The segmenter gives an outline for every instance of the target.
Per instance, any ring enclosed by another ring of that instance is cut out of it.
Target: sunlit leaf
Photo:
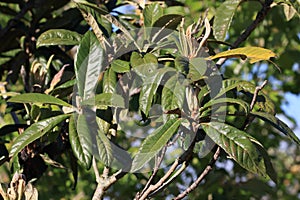
[[[271,50],[259,47],[241,47],[243,48],[238,48],[234,49],[219,53],[213,56],[208,57],[207,59],[211,59],[224,58],[238,57],[245,58],[245,57],[249,58],[251,64],[252,63],[253,63],[264,60],[270,60],[270,58],[275,57],[276,57],[276,54],[271,51]]]
[[[44,135],[48,132],[52,130],[53,128],[66,119],[71,116],[66,114],[67,115],[60,115],[53,117],[37,122],[33,124],[28,128],[20,135],[14,141],[10,151],[10,157],[13,157],[17,155],[23,148]]]
[[[261,156],[257,151],[256,147],[251,141],[248,136],[248,134],[232,126],[223,123],[217,122],[211,122],[207,123],[201,123],[202,126],[207,135],[229,155],[233,159],[240,165],[244,168],[251,172],[267,177],[267,173],[265,167],[264,161]]]
[[[62,100],[52,96],[46,94],[34,93],[26,93],[11,97],[8,101],[8,102],[23,103],[28,103],[47,104],[52,104],[62,106],[71,107],[73,106],[69,104]]]
[[[214,36],[216,39],[217,40],[224,41],[226,37],[226,33],[227,33],[230,27],[232,20],[234,14],[237,8],[241,1],[242,0],[227,0],[224,2],[217,8],[215,18],[214,17],[213,30]]]
[[[96,106],[96,108],[101,109],[107,109],[108,106],[113,107],[125,108],[124,98],[121,96],[117,94],[111,93],[100,93],[102,94],[97,94],[96,96],[86,100],[82,102],[82,105]]]
[[[82,38],[82,35],[76,32],[63,29],[51,29],[41,34],[37,40],[37,47],[55,45],[78,45],[80,42]]]
[[[135,156],[132,165],[131,172],[135,172],[142,168],[142,167],[156,155],[170,139],[174,133],[178,130],[178,128],[180,125],[182,120],[180,119],[172,119],[168,121],[163,125],[150,134],[143,142],[138,152]]]
[[[143,11],[144,21],[144,25],[147,26],[152,26],[156,20],[162,16],[163,14],[163,8],[159,5],[161,4],[156,3],[152,3],[152,4],[147,5]]]
[[[75,71],[79,96],[83,99],[87,99],[91,94],[92,96],[100,74],[104,69],[103,63],[104,59],[104,51],[96,37],[94,33],[89,30],[84,36],[79,46],[78,51],[75,58]]]
[[[125,73],[130,71],[130,64],[129,62],[118,59],[116,60],[114,60],[111,64],[111,69],[116,72],[119,73]]]
[[[117,76],[115,72],[115,71],[112,70],[112,68],[109,68],[109,69],[105,71],[104,75],[103,84],[103,92],[106,93],[114,93],[114,92],[116,88],[117,80]]]

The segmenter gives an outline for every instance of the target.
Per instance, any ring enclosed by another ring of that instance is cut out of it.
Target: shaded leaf
[[[264,161],[261,157],[257,150],[255,146],[250,140],[247,133],[229,125],[223,123],[217,122],[210,122],[208,123],[201,123],[202,126],[207,135],[229,155],[233,159],[240,165],[244,168],[251,172],[256,173],[265,177],[267,177],[267,172],[265,168]]]
[[[36,42],[37,47],[55,45],[78,45],[80,42],[82,38],[82,35],[76,32],[63,29],[51,29],[41,34],[37,40],[37,44]]]
[[[24,93],[10,98],[8,101],[9,102],[22,103],[31,103],[48,104],[52,104],[62,106],[71,107],[73,106],[69,104],[62,100],[52,96],[44,94],[36,93]]]
[[[108,11],[102,7],[100,7],[95,4],[89,2],[85,0],[73,0],[71,1],[75,2],[80,9],[87,10],[87,8],[91,8],[91,9],[96,11],[100,14],[108,14]]]
[[[100,72],[104,70],[103,62],[104,60],[104,52],[101,46],[94,33],[89,30],[84,36],[79,46],[78,51],[75,58],[75,71],[79,96],[83,99],[89,98],[89,96],[93,95],[94,90],[97,83]]]
[[[234,14],[237,8],[241,1],[242,0],[227,0],[224,2],[217,8],[216,13],[214,20],[213,27],[213,32],[215,39],[221,41],[225,41],[226,35],[230,27],[232,20]]]
[[[51,130],[60,123],[69,117],[71,116],[67,114],[65,115],[61,115],[53,117],[37,122],[33,124],[28,128],[20,135],[14,141],[10,151],[10,157],[13,157],[17,155],[23,148],[37,139],[41,137]]]
[[[73,114],[70,119],[69,126],[69,138],[73,153],[78,160],[80,164],[84,166],[87,169],[89,169],[91,165],[92,157],[92,139],[90,133],[90,129],[87,123],[86,118],[84,115],[78,115],[77,120],[76,119]]]
[[[178,128],[180,125],[182,120],[180,119],[171,119],[164,124],[153,132],[147,137],[146,137],[141,146],[138,152],[135,156],[132,163],[131,172],[135,172],[142,168],[142,167],[156,155],[170,139],[174,133],[178,130]]]
[[[207,69],[207,64],[205,59],[203,58],[197,57],[199,58],[192,58],[189,62],[189,71],[187,76],[193,81],[197,81],[201,79],[204,75]]]
[[[158,62],[156,56],[150,53],[148,53],[143,56],[136,52],[133,52],[131,55],[130,59],[130,63],[135,72],[143,79],[155,72],[155,71],[158,67]]]
[[[268,60],[272,57],[276,57],[276,54],[271,51],[271,50],[259,47],[241,47],[243,48],[238,48],[234,49],[219,53],[213,56],[208,57],[207,59],[214,59],[226,57],[227,58],[236,57],[240,57],[244,58],[245,57],[249,58],[251,64],[256,62],[264,60]]]
[[[159,18],[154,22],[153,27],[162,27],[164,29],[169,29],[173,30],[176,29],[179,24],[180,24],[181,20],[183,17],[182,15],[174,14],[167,14],[169,15],[164,15]]]
[[[300,145],[300,141],[298,137],[296,135],[286,124],[276,117],[270,114],[261,112],[251,112],[251,114],[269,123],[278,130],[285,134],[287,136],[299,145]]]

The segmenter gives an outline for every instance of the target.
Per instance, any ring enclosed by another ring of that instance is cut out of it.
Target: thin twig
[[[266,79],[262,84],[261,86],[257,86],[255,89],[252,100],[250,106],[250,111],[253,109],[254,105],[256,102],[259,91],[261,91],[265,85],[266,85],[268,81]]]
[[[259,12],[257,14],[255,19],[246,29],[237,39],[232,45],[232,47],[231,49],[239,47],[241,43],[243,43],[250,35],[255,29],[264,19],[271,8],[270,6],[273,2],[273,0],[264,0],[266,1],[262,4],[263,6]],[[221,67],[227,59],[226,58],[222,58],[218,60],[219,61],[215,64],[219,67]]]
[[[220,152],[220,147],[217,147],[217,148],[216,152],[215,152],[213,157],[207,166],[204,170],[196,180],[193,184],[192,184],[184,191],[177,196],[174,200],[178,200],[184,198],[186,196],[198,186],[204,178],[212,169],[219,156]]]

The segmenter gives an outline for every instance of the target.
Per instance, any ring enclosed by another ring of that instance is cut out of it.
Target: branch
[[[255,89],[254,93],[250,106],[250,111],[253,110],[254,105],[256,102],[259,91],[261,91],[265,85],[266,85],[268,81],[266,79],[262,84],[261,86],[257,86]]]
[[[265,2],[261,5],[263,6],[261,9],[257,14],[255,19],[246,29],[237,39],[233,44],[231,49],[239,47],[241,43],[243,43],[250,35],[255,29],[264,19],[271,8],[270,6],[273,2],[273,0],[265,0]],[[223,65],[226,60],[226,58],[222,58],[218,60],[219,61],[215,64],[219,67]]]
[[[186,190],[181,193],[176,197],[173,199],[176,200],[182,199],[186,196],[198,186],[204,178],[212,169],[215,163],[219,157],[220,151],[220,147],[217,147],[217,148],[216,152],[215,152],[213,157],[207,166],[204,170],[192,185],[189,186]]]

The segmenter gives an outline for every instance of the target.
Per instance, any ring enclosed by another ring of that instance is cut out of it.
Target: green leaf
[[[247,133],[229,125],[223,123],[217,122],[211,122],[207,123],[201,123],[204,130],[211,139],[218,145],[233,159],[240,165],[244,168],[251,172],[259,174],[267,178],[267,173],[265,167],[264,161],[261,156],[257,151],[256,146],[251,142]]]
[[[82,35],[76,32],[63,29],[51,29],[41,34],[37,40],[37,47],[55,45],[78,45],[80,42],[82,38]]]
[[[204,75],[207,69],[207,61],[203,58],[197,57],[199,58],[192,58],[189,62],[189,72],[187,76],[194,82],[200,80]]]
[[[96,139],[97,143],[98,153],[96,159],[98,156],[98,159],[102,161],[106,166],[110,166],[112,161],[113,161],[114,157],[113,156],[113,152],[110,140],[109,140],[105,134],[103,129],[99,128],[98,129],[98,133]],[[99,123],[103,123],[100,121],[102,120],[98,118],[96,119],[99,126],[102,126],[101,124],[99,125]]]
[[[96,106],[97,109],[107,109],[108,106],[113,107],[125,108],[125,104],[124,99],[123,97],[117,94],[111,93],[100,93],[102,94],[97,94],[96,96],[86,100],[82,102],[82,105]]]
[[[156,94],[156,91],[162,79],[167,72],[175,71],[174,70],[174,69],[166,67],[167,68],[162,68],[157,71],[157,72],[152,74],[148,74],[148,77],[146,77],[143,83],[140,93],[139,104],[140,102],[140,110],[144,112],[147,116],[151,107],[153,99]]]
[[[104,70],[103,62],[104,60],[104,51],[94,33],[89,30],[84,36],[79,46],[78,51],[75,58],[75,71],[79,96],[84,100],[85,99],[89,98],[89,96],[93,95],[100,73]]]
[[[201,108],[199,112],[201,113],[201,117],[205,116],[204,115],[203,111],[208,109],[209,110],[222,106],[227,106],[229,104],[236,104],[242,107],[246,115],[249,113],[250,107],[248,103],[240,99],[228,98],[221,98],[217,99],[213,99],[209,101],[202,107]],[[205,113],[207,113],[206,111]]]
[[[300,145],[300,141],[298,137],[296,135],[286,124],[276,117],[270,114],[261,112],[251,112],[251,114],[269,123],[278,130],[285,134],[287,136],[292,140],[295,142],[299,145]]]
[[[163,88],[162,93],[162,107],[164,111],[173,110],[177,108],[181,109],[182,108],[185,96],[185,90],[187,83],[185,80],[187,80],[180,74],[175,74],[177,75],[171,77],[166,83]]]
[[[105,71],[104,75],[103,84],[103,92],[106,93],[114,93],[116,89],[117,80],[117,76],[115,72],[110,68],[106,71]]]
[[[84,166],[87,169],[89,169],[91,165],[92,157],[92,139],[90,133],[90,129],[86,120],[86,116],[79,114],[76,119],[74,115],[70,117],[69,128],[69,138],[73,153],[78,160],[80,164]]]
[[[114,60],[111,64],[111,69],[116,72],[119,73],[125,73],[130,71],[130,64],[129,62],[118,59],[116,60]]]
[[[131,55],[130,59],[130,63],[135,72],[143,79],[155,72],[155,71],[158,67],[158,62],[156,56],[150,53],[148,53],[143,56],[136,52],[133,52]]]
[[[143,11],[144,23],[145,26],[152,26],[156,20],[162,16],[163,14],[163,9],[160,4],[156,3],[152,3],[152,4],[147,5]]]
[[[51,130],[60,123],[69,117],[71,116],[67,114],[65,115],[61,115],[53,117],[37,122],[33,124],[28,128],[20,135],[14,141],[10,151],[10,157],[13,157],[17,155],[23,148],[44,135]]]
[[[85,0],[71,0],[76,3],[77,7],[84,10],[85,11],[89,11],[89,9],[91,9],[98,12],[100,14],[108,14],[108,11],[102,7],[100,7],[95,4],[89,2]]]
[[[8,101],[9,102],[22,103],[31,103],[48,104],[52,104],[62,106],[71,107],[73,106],[69,104],[62,100],[52,96],[44,94],[36,93],[24,93],[10,98]]]
[[[182,120],[180,119],[171,119],[157,129],[147,137],[146,137],[141,146],[138,152],[135,156],[132,163],[131,172],[135,172],[142,168],[142,167],[156,155],[170,139],[174,133],[178,130],[178,128],[180,125]]]
[[[271,50],[259,47],[241,47],[243,48],[238,48],[222,52],[217,54],[213,56],[208,57],[207,59],[211,59],[211,60],[219,58],[223,58],[240,57],[244,58],[245,57],[249,58],[249,61],[251,64],[259,61],[266,60],[270,60],[271,57],[276,57],[276,54],[273,52]]]
[[[183,17],[182,15],[174,14],[168,14],[160,17],[154,22],[153,27],[162,27],[164,29],[168,29],[175,30],[180,23]]]
[[[226,35],[230,27],[230,25],[232,21],[233,16],[237,8],[241,1],[242,0],[228,0],[224,2],[217,8],[215,17],[213,25],[213,31],[215,39],[221,41],[225,41]]]

